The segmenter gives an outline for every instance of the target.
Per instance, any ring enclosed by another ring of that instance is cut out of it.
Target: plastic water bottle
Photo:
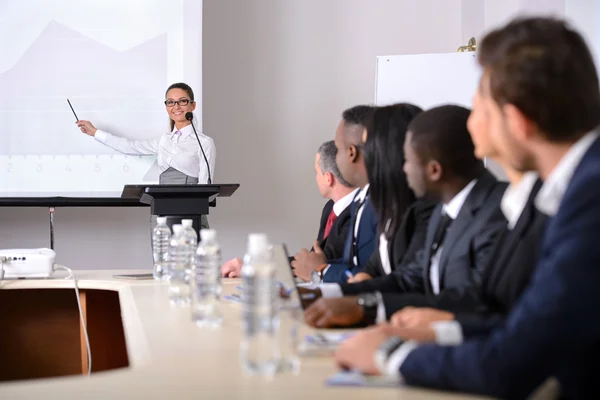
[[[184,233],[189,236],[189,238],[191,241],[195,249],[198,243],[198,236],[194,228],[193,227],[193,220],[191,219],[183,219],[181,220],[181,224],[183,227]]]
[[[171,229],[166,225],[167,217],[157,217],[157,224],[152,233],[152,243],[154,267],[153,272],[154,279],[159,280],[164,279],[168,279],[169,261],[169,247],[171,235]]]
[[[173,225],[173,234],[170,241],[170,248],[169,291],[169,299],[172,304],[185,306],[190,304],[190,293],[189,276],[195,249],[189,236],[185,234],[181,224]]]
[[[220,269],[221,263],[221,250],[217,239],[215,230],[205,229],[201,229],[200,234],[201,240],[197,250],[191,276],[192,320],[198,325],[216,327],[222,325],[223,317],[219,307],[219,302],[221,291]]]
[[[279,361],[279,353],[278,332],[279,322],[278,317],[279,297],[277,291],[275,272],[276,272],[271,249],[266,234],[250,234],[248,240],[248,249],[241,272],[243,283],[242,295],[243,303],[243,337],[241,345],[241,359],[244,369],[249,373],[271,376],[277,372]]]

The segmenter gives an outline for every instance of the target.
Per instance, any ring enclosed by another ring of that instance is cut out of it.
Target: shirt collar
[[[363,187],[365,188],[360,189],[360,192],[356,195],[355,202],[363,202],[365,199],[368,193],[369,187],[370,185],[368,184]]]
[[[478,179],[474,179],[468,184],[446,204],[443,205],[443,212],[453,219],[456,219],[463,205],[471,191],[475,185]]]
[[[171,137],[173,137],[175,133],[179,130],[181,133],[181,139],[184,139],[193,134],[193,131],[192,124],[190,124],[181,129],[176,129],[178,128],[174,127],[171,134]]]
[[[590,132],[576,142],[562,158],[557,165],[552,171],[542,186],[535,200],[536,209],[549,216],[554,216],[558,211],[559,207],[572,177],[581,160],[598,136],[598,132]]]
[[[517,223],[524,209],[534,185],[538,178],[537,172],[526,172],[520,182],[516,185],[509,185],[509,186],[504,193],[501,202],[501,209],[508,223],[508,228],[513,229]]]
[[[340,199],[334,203],[333,208],[334,214],[335,212],[336,217],[340,215],[351,203],[359,189],[357,188]]]

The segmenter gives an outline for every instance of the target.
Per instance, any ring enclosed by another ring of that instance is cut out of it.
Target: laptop
[[[305,307],[305,302],[301,301],[298,287],[307,287],[305,283],[299,282],[294,275],[286,245],[284,244],[272,245],[274,259],[276,266],[276,278],[279,282],[284,293],[291,298],[292,304],[300,304],[304,310]]]

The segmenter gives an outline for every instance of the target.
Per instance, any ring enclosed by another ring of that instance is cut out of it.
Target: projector
[[[39,249],[18,249],[0,250],[0,267],[4,272],[4,279],[37,278],[47,278],[52,275],[56,254],[53,250],[45,248]]]

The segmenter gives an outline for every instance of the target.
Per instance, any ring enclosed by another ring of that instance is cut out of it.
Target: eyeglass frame
[[[176,105],[182,106],[186,106],[189,104],[194,103],[194,100],[188,99],[181,99],[179,100],[165,100],[164,102],[165,106],[169,107],[173,107]],[[170,101],[174,102],[173,103],[172,105],[166,104]],[[185,100],[186,104],[182,104]]]

